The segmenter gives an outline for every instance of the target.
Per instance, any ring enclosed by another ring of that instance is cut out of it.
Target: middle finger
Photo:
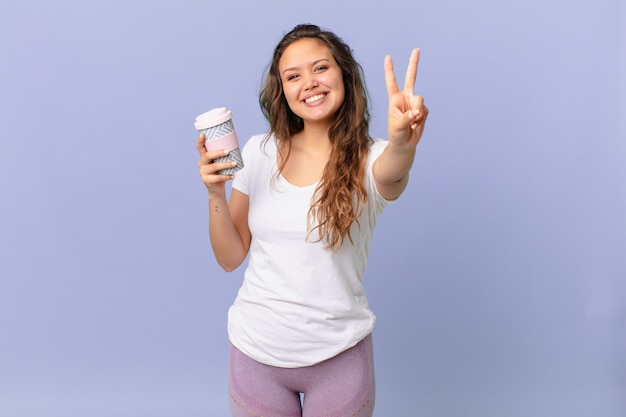
[[[412,52],[410,57],[405,79],[404,92],[412,95],[413,93],[418,68],[420,53],[420,49],[416,47]]]

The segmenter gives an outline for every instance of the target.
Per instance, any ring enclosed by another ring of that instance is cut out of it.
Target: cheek
[[[337,91],[341,96],[343,100],[344,96],[345,98],[345,86],[341,77],[339,76],[335,76],[330,80],[328,81]]]
[[[343,104],[345,100],[345,89],[342,87],[338,88],[337,87],[337,91],[336,95],[339,105],[343,105]]]
[[[291,103],[298,100],[296,99],[298,98],[297,91],[293,88],[292,88],[286,87],[288,88],[283,88],[283,93],[288,103]]]

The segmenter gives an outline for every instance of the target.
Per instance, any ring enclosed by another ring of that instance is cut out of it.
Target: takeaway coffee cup
[[[225,175],[232,175],[243,167],[243,160],[241,154],[235,129],[232,120],[232,112],[224,107],[220,107],[208,111],[196,117],[194,125],[194,128],[205,135],[205,146],[207,150],[212,150],[225,149],[231,152],[227,155],[215,159],[215,162],[224,162],[233,161],[238,164],[231,168],[220,170],[218,174]]]

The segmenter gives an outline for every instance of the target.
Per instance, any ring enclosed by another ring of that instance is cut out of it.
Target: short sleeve
[[[386,147],[388,142],[382,139],[377,139],[375,138],[373,143],[370,148],[370,153],[368,157],[366,175],[366,187],[368,194],[368,199],[370,203],[375,205],[375,212],[380,213],[390,201],[384,198],[377,189],[373,173],[373,167],[376,160],[383,152]]]

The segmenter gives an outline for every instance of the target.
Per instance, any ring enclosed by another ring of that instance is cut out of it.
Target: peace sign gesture
[[[404,89],[400,92],[396,80],[391,56],[386,56],[384,62],[385,78],[387,89],[389,102],[388,117],[388,137],[390,144],[398,146],[410,146],[415,147],[418,143],[422,135],[428,114],[428,110],[424,103],[423,97],[414,95],[414,88],[417,72],[420,54],[420,49],[414,49],[411,54],[405,78]]]

